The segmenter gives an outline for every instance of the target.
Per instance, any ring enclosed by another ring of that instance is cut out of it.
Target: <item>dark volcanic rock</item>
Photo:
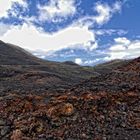
[[[4,136],[8,133],[10,132],[10,127],[8,126],[3,126],[1,129],[0,135],[3,136]]]

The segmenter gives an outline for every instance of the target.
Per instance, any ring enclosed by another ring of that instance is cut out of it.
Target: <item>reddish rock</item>
[[[17,129],[13,131],[11,136],[11,140],[22,140],[22,136],[23,136],[22,132],[19,130]]]

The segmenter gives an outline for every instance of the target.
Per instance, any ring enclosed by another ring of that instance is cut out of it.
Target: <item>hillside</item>
[[[77,83],[90,77],[94,75],[97,75],[99,73],[92,71],[93,68],[83,67],[80,66],[69,62],[63,63],[47,61],[37,58],[23,49],[17,46],[6,43],[5,43],[1,41],[0,44],[0,73],[1,79],[0,88],[1,94],[5,94],[10,91],[14,92],[27,93],[28,91],[37,92],[41,92],[41,93],[47,90],[64,90],[72,85]]]
[[[117,68],[121,71],[125,71],[126,72],[130,71],[131,72],[135,72],[139,73],[140,71],[140,57],[137,58],[131,61],[127,64],[126,64],[122,67]]]
[[[125,60],[117,59],[115,60],[110,61],[103,63],[99,64],[95,66],[94,65],[94,70],[100,73],[103,73],[108,72],[121,67],[124,67],[125,64],[126,66],[129,62],[130,61],[132,60]]]
[[[0,65],[38,65],[40,64],[40,60],[29,53],[23,49],[14,45],[2,42],[1,40],[0,42]]]

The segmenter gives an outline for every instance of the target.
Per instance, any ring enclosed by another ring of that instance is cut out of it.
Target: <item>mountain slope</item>
[[[140,72],[140,57],[137,58],[131,61],[123,66],[118,68],[118,70],[128,72],[126,71],[134,72],[138,72],[136,73]]]
[[[40,64],[41,61],[40,60],[21,48],[14,45],[5,43],[1,41],[0,42],[0,65],[36,65]]]
[[[82,67],[78,65],[74,64],[70,62],[62,63],[57,62],[47,61],[37,58],[29,53],[23,49],[17,46],[5,43],[1,41],[0,42],[0,75],[2,79],[0,86],[0,90],[2,93],[6,93],[8,91],[19,91],[19,88],[21,93],[24,92],[31,90],[34,92],[41,91],[43,92],[47,90],[51,90],[64,89],[81,81],[89,78],[94,75],[98,75],[98,73],[93,71],[93,68],[86,67]]]
[[[94,70],[97,72],[102,73],[109,72],[113,70],[117,69],[126,65],[130,62],[128,61],[132,61],[130,60],[125,60],[121,59],[123,60],[119,59],[115,59],[117,60],[114,60],[107,62],[99,64],[95,66],[94,65]]]

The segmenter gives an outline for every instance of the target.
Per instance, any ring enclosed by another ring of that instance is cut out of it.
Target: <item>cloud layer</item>
[[[38,50],[38,49],[46,51],[53,50],[57,50],[78,44],[85,45],[92,40],[93,42],[95,39],[94,34],[93,34],[85,27],[74,27],[76,26],[69,27],[58,32],[53,34],[46,33],[40,28],[35,28],[35,26],[26,24],[21,25],[23,26],[14,26],[4,34],[3,35],[4,30],[2,33],[2,36],[0,37],[3,41],[11,43],[16,44],[24,48],[31,50]],[[4,24],[3,26],[5,26]]]
[[[38,22],[52,21],[61,19],[62,18],[67,18],[72,15],[76,14],[78,10],[77,7],[76,1],[72,0],[50,0],[49,2],[44,5],[39,4],[39,3],[36,5],[39,13],[36,18],[32,16],[30,17],[19,17],[23,19],[23,24],[19,25],[11,25],[10,24],[11,28],[9,27],[6,32],[5,26],[6,27],[9,25],[2,23],[0,27],[4,29],[1,31],[1,35],[0,39],[7,42],[16,44],[22,47],[27,48],[33,50],[41,49],[46,51],[53,50],[61,49],[67,47],[79,44],[82,46],[89,47],[91,51],[97,48],[98,48],[98,43],[96,40],[95,32],[94,31],[89,29],[89,25],[88,24],[84,24],[84,20],[82,26],[80,25],[78,21],[82,21],[83,17],[76,20],[70,25],[66,27],[62,28],[61,28],[56,32],[52,34],[53,33],[47,32],[45,31],[44,26],[40,27],[38,27],[32,22],[36,22],[37,19],[39,19]],[[96,3],[94,9],[97,13],[96,15],[92,15],[88,16],[90,18],[93,20],[93,23],[102,24],[110,19],[113,13],[119,11],[121,6],[121,4],[117,2],[116,3],[110,6],[108,4]],[[24,7],[28,7],[28,5],[27,1],[19,0],[14,0],[10,2],[8,8],[5,9],[5,13],[11,6],[12,8],[12,2],[16,2],[22,6]],[[84,18],[88,18],[85,15]]]

